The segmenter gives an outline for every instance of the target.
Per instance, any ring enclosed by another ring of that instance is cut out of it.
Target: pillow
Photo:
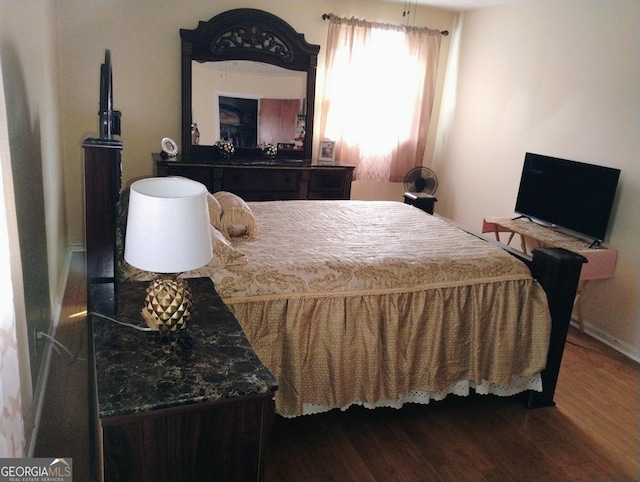
[[[213,254],[213,258],[209,265],[225,266],[238,265],[242,265],[247,263],[245,255],[239,251],[237,251],[219,230],[212,226],[210,228]]]
[[[256,222],[252,212],[243,199],[232,193],[224,191],[214,192],[214,197],[218,200],[222,208],[221,227],[220,231],[228,238],[257,239],[258,235]]]
[[[207,200],[210,224],[219,231],[221,229],[221,225],[222,207],[219,202],[214,195],[208,192],[207,195]]]

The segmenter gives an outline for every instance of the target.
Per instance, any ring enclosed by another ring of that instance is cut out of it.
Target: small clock
[[[172,139],[168,138],[163,138],[162,141],[162,150],[164,154],[168,157],[174,157],[177,155],[178,151],[177,145]]]

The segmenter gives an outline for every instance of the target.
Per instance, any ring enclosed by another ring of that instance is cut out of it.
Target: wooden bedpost
[[[546,368],[542,372],[543,392],[537,392],[530,391],[522,393],[522,400],[527,408],[538,408],[556,405],[553,400],[572,312],[582,265],[588,260],[582,256],[562,248],[541,248],[534,250],[530,268],[535,279],[541,284],[547,295],[552,321],[551,336]]]

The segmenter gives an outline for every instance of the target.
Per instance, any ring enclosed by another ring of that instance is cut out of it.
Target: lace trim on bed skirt
[[[428,404],[431,400],[440,401],[450,394],[461,396],[468,396],[472,388],[477,394],[486,395],[511,396],[524,391],[530,390],[542,392],[542,382],[540,373],[535,375],[514,377],[510,383],[501,385],[486,381],[478,384],[468,380],[459,381],[440,391],[430,392],[415,390],[394,400],[382,399],[375,403],[353,402],[341,408],[343,412],[353,405],[360,405],[370,409],[381,407],[400,408],[406,403],[413,403]],[[317,404],[305,403],[303,407],[303,415],[317,414],[329,411],[336,407]],[[286,419],[296,417],[284,415]]]

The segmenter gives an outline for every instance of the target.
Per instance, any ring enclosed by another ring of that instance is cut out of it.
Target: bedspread
[[[275,375],[280,386],[276,396],[276,412],[290,417],[303,413],[305,403],[329,407],[344,407],[352,403],[375,403],[380,400],[396,400],[415,390],[430,392],[440,391],[462,380],[478,383],[508,384],[516,377],[540,373],[545,364],[551,325],[546,296],[525,265],[496,246],[483,241],[413,207],[397,202],[345,201],[278,201],[249,204],[258,222],[259,240],[236,242],[234,246],[246,256],[246,262],[210,273],[219,294],[236,316],[260,359]]]
[[[328,295],[383,294],[397,292],[417,291],[427,288],[448,287],[505,280],[532,279],[529,270],[505,252],[452,226],[438,217],[426,217],[398,202],[347,201],[300,202],[292,201],[249,203],[259,225],[259,241],[237,241],[234,246],[247,256],[248,265],[232,267],[217,277],[216,290],[228,302],[238,302],[249,296],[254,300],[273,299],[285,294],[289,297]]]

